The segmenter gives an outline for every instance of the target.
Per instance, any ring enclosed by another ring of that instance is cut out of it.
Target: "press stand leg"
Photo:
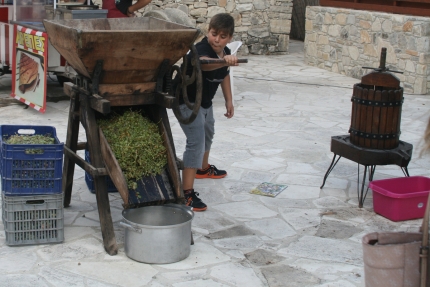
[[[375,165],[369,166],[368,165],[364,166],[364,173],[361,186],[361,193],[360,190],[359,184],[360,178],[360,164],[358,164],[358,168],[357,185],[357,193],[359,205],[359,208],[362,208],[364,204],[364,201],[367,195],[369,189],[368,185],[364,194],[364,190],[366,179],[368,169],[369,171],[369,182],[373,180],[374,172],[375,174],[376,167]]]
[[[79,114],[80,106],[79,97],[79,93],[71,98],[70,103],[68,123],[67,133],[65,146],[71,150],[76,153],[77,147],[80,121]],[[70,158],[66,155],[64,159],[62,184],[64,193],[64,198],[63,203],[64,207],[68,207],[70,205],[74,173],[75,162],[69,159]]]
[[[320,188],[321,190],[324,187],[326,180],[331,172],[334,168],[340,159],[341,157],[340,155],[337,160],[335,160],[337,155],[335,153],[332,160],[332,161],[324,177],[323,182]]]
[[[401,168],[404,175],[408,177],[410,177],[407,167],[403,167]]]
[[[107,188],[107,184],[104,176],[94,176],[94,183],[95,187],[97,204],[103,241],[104,247],[106,251],[109,255],[113,255],[117,254],[118,250],[113,225]],[[100,149],[100,139],[94,111],[90,106],[90,101],[88,96],[84,95],[81,98],[81,121],[86,133],[87,139],[87,145],[90,153],[91,163],[95,168],[104,168],[104,165]]]

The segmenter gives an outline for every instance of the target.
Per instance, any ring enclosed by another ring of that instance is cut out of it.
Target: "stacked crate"
[[[5,230],[6,244],[11,246],[18,245],[53,243],[63,242],[64,238],[64,221],[62,183],[63,145],[57,138],[55,128],[50,126],[30,126],[0,125],[0,167],[2,198],[2,218]],[[55,144],[8,144],[4,141],[14,134],[49,135],[55,139]]]

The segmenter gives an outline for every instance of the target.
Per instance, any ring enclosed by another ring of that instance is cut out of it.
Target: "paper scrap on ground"
[[[255,194],[267,196],[271,197],[275,197],[281,192],[289,186],[286,185],[276,184],[265,182],[263,182],[255,188],[250,191],[251,194]]]

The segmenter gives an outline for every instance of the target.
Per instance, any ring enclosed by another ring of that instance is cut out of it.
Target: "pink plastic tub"
[[[422,176],[412,176],[410,177],[395,178],[382,180],[377,180],[370,182],[369,186],[373,191],[373,203],[375,212],[393,221],[399,221],[423,218],[427,203],[427,199],[430,189],[430,178]]]

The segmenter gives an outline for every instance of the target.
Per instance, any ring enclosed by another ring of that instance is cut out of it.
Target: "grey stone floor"
[[[357,208],[357,164],[342,158],[329,177],[324,188],[319,188],[332,158],[330,147],[330,136],[347,134],[350,123],[352,86],[359,80],[304,65],[303,43],[292,41],[289,56],[248,56],[250,63],[234,68],[235,104],[235,116],[231,119],[224,118],[224,106],[221,94],[217,94],[214,104],[216,122],[216,133],[211,155],[211,163],[229,172],[226,178],[218,180],[196,180],[196,189],[209,208],[206,212],[196,213],[192,225],[195,242],[187,259],[173,264],[157,265],[138,263],[128,258],[124,253],[123,230],[119,223],[121,219],[121,200],[117,193],[109,193],[116,235],[120,249],[117,256],[108,256],[103,249],[95,197],[86,187],[83,170],[76,166],[71,207],[65,209],[65,240],[63,244],[11,247],[5,244],[3,226],[0,222],[0,286],[149,286],[153,287],[166,286],[182,287],[201,286],[219,287],[224,286],[337,286],[342,287],[363,286],[364,275],[362,259],[361,237],[368,232],[382,230],[418,230],[421,220],[393,222],[374,213],[371,190],[363,208]],[[42,114],[9,98],[10,76],[0,76],[0,124],[51,125],[55,127],[60,140],[65,141],[69,101],[65,100],[55,83],[51,83],[46,113]],[[419,156],[424,128],[429,117],[430,96],[405,95],[402,115],[401,140],[414,144],[414,154],[409,166],[410,175],[428,175],[430,164],[429,156]],[[274,198],[250,194],[250,190],[262,182],[285,184],[289,187]],[[178,157],[182,157],[185,139],[173,113],[169,112]],[[377,166],[375,179],[381,179],[404,176],[398,166]],[[86,141],[81,128],[80,140]]]

